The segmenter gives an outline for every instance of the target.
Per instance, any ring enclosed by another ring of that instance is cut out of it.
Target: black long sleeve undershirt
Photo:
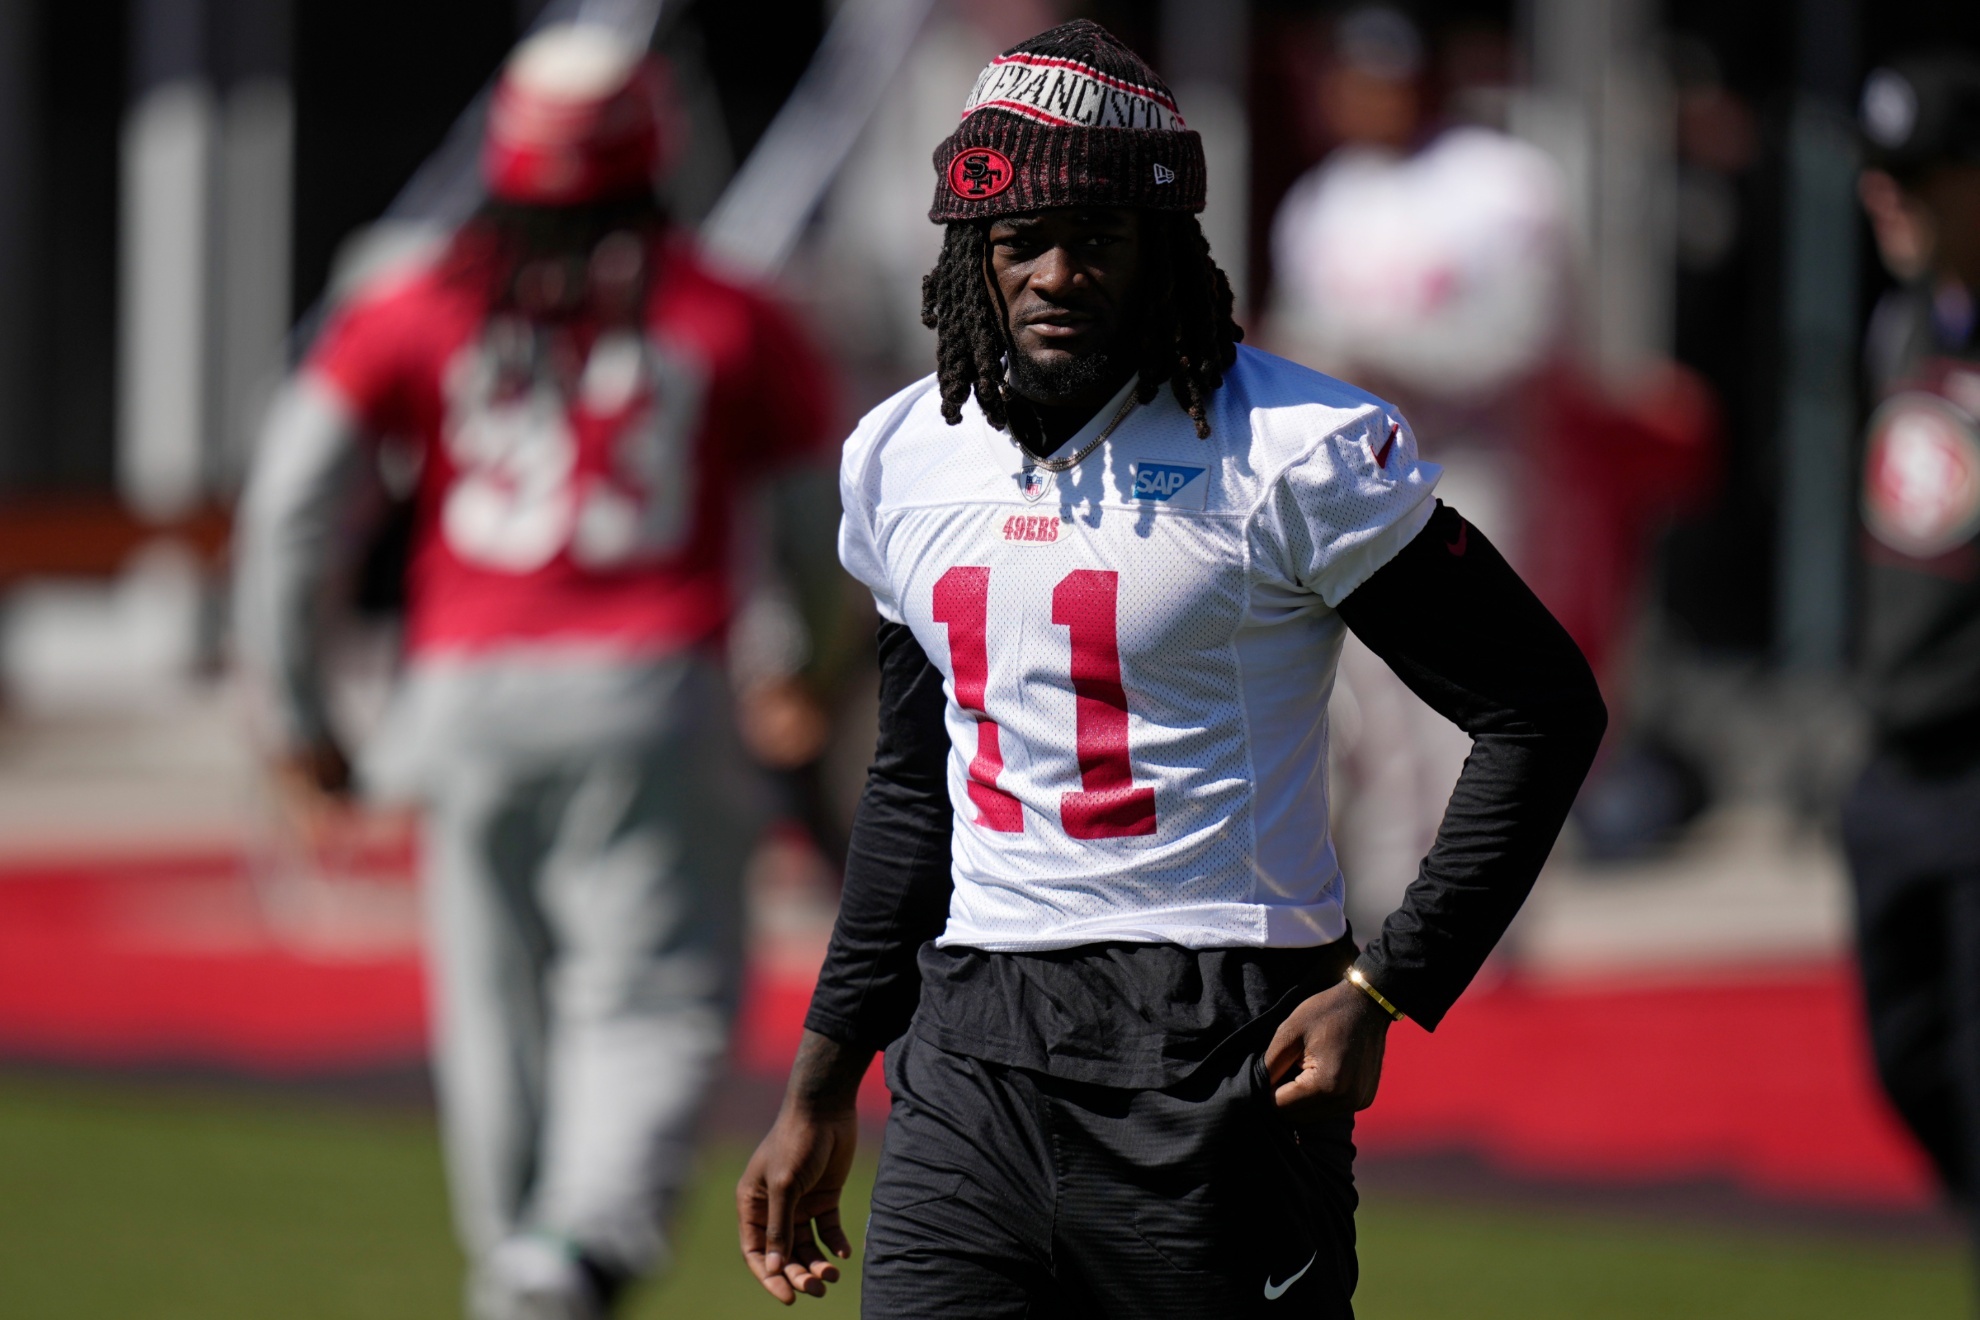
[[[1571,639],[1479,532],[1441,505],[1424,531],[1339,606],[1343,619],[1419,696],[1475,739],[1430,854],[1400,907],[1356,963],[1390,998],[1426,1028],[1434,1028],[1496,944],[1532,886],[1598,747],[1607,717],[1592,675]],[[906,1030],[921,993],[917,952],[943,930],[949,904],[951,807],[946,792],[947,737],[940,675],[904,625],[881,625],[881,721],[876,755],[855,817],[841,912],[805,1025],[833,1039],[878,1050]]]
[[[1355,964],[1382,992],[1422,1026],[1434,1029],[1503,935],[1538,876],[1601,742],[1608,716],[1593,674],[1573,640],[1479,531],[1441,503],[1426,529],[1339,605],[1339,613],[1350,629],[1426,703],[1471,735],[1473,743],[1429,853],[1403,900]]]
[[[942,677],[905,625],[883,622],[879,627],[880,717],[875,755],[852,823],[840,910],[806,1021],[806,1028],[839,1041],[880,1049],[904,1032],[919,1000],[921,984],[916,959],[922,945],[938,936],[946,923],[952,886],[951,861],[952,808],[947,794],[946,765],[949,748]]]

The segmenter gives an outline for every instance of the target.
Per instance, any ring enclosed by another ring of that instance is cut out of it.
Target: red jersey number
[[[597,338],[570,399],[548,379],[507,382],[488,343],[472,343],[457,356],[448,373],[447,448],[457,471],[442,504],[441,529],[456,556],[480,567],[518,574],[534,573],[565,552],[583,570],[607,571],[664,558],[679,548],[690,531],[693,476],[689,442],[700,423],[702,383],[692,370],[639,335],[616,331]],[[592,436],[605,459],[591,471],[578,459]]]
[[[1017,799],[996,786],[1003,769],[999,726],[985,713],[984,700],[988,674],[987,643],[987,602],[990,571],[987,567],[958,567],[950,569],[933,587],[933,618],[948,628],[955,699],[959,707],[977,716],[977,746],[968,768],[967,792],[978,813],[975,824],[998,832],[1019,833],[1023,831],[1022,809]]]
[[[1060,821],[1069,838],[1088,840],[1154,835],[1158,829],[1154,788],[1133,785],[1128,739],[1129,719],[1120,666],[1117,619],[1118,573],[1083,569],[1068,573],[1052,591],[1053,624],[1069,629],[1071,678],[1075,699],[1075,745],[1082,787],[1061,794]],[[986,714],[989,567],[959,566],[946,572],[933,588],[933,620],[947,626],[956,704],[976,717],[977,745],[968,769],[967,791],[978,813],[974,824],[999,832],[1022,833],[1023,821],[1018,799],[996,786],[1003,769],[1000,726]]]

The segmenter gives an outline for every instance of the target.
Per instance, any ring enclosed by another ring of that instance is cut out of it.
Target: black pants
[[[888,1050],[885,1072],[894,1097],[875,1189],[861,1280],[865,1320],[1051,1317],[1217,1318],[1252,1315],[1351,1320],[1355,1281],[1352,1118],[1294,1129],[1277,1115],[1261,1062],[1254,1056],[1200,1069],[1187,1082],[1163,1091],[1125,1090],[1068,1082],[943,1051],[909,1035]]]
[[[1980,771],[1950,779],[1922,779],[1887,759],[1872,763],[1844,806],[1844,835],[1854,877],[1859,948],[1871,1035],[1881,1081],[1900,1114],[1926,1150],[1948,1188],[1969,1206],[1980,1183],[1975,1167],[1980,1155]]]

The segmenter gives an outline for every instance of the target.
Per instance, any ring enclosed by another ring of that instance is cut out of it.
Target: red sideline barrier
[[[415,959],[313,962],[283,952],[204,956],[96,953],[26,947],[19,941],[0,936],[0,1053],[35,1060],[130,1066],[199,1066],[280,1075],[335,1073],[416,1063],[424,1058],[423,977]]]
[[[1518,1174],[1602,1182],[1725,1179],[1774,1198],[1910,1207],[1933,1199],[1927,1167],[1880,1100],[1869,1070],[1853,978],[1842,964],[1754,972],[1743,980],[1631,986],[1502,982],[1470,993],[1433,1037],[1408,1024],[1392,1032],[1380,1101],[1359,1123],[1357,1141],[1370,1154],[1468,1150]],[[238,859],[214,858],[180,863],[51,868],[0,873],[0,1055],[115,1065],[194,1065],[260,1073],[307,1074],[402,1066],[424,1056],[425,1022],[421,969],[410,947],[332,958],[287,945],[257,924],[256,896]],[[796,1049],[811,980],[798,968],[751,976],[738,1031],[737,1064],[758,1076],[782,1078]],[[862,1108],[877,1118],[887,1102],[876,1068],[862,1094]]]
[[[1776,1198],[1908,1207],[1929,1204],[1935,1196],[1929,1168],[1876,1089],[1853,974],[1832,963],[1706,984],[1536,987],[1510,981],[1465,997],[1433,1036],[1409,1025],[1393,1030],[1380,1098],[1357,1126],[1362,1149],[1385,1153],[1464,1148],[1518,1173],[1602,1182],[1719,1178]]]
[[[49,866],[0,874],[0,1053],[17,1058],[121,1066],[199,1066],[280,1075],[334,1072],[393,1066],[423,1060],[426,1040],[423,976],[417,959],[404,947],[330,957],[286,946],[261,922],[256,897],[240,857],[220,856]]]

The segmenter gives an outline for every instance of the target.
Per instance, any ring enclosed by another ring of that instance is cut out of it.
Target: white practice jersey
[[[950,793],[955,810],[952,910],[941,942],[996,951],[1044,950],[1105,941],[1164,942],[1191,947],[1317,946],[1344,934],[1342,879],[1328,833],[1327,707],[1345,627],[1333,608],[1418,533],[1430,518],[1438,468],[1422,461],[1402,415],[1367,392],[1242,345],[1211,405],[1212,437],[1202,441],[1168,389],[1128,414],[1109,439],[1070,472],[1025,471],[1022,453],[969,402],[958,427],[944,423],[933,377],[904,390],[864,418],[845,445],[840,556],[889,620],[906,624],[946,679]],[[1097,435],[1128,397],[1128,387],[1058,452],[1072,455]]]

